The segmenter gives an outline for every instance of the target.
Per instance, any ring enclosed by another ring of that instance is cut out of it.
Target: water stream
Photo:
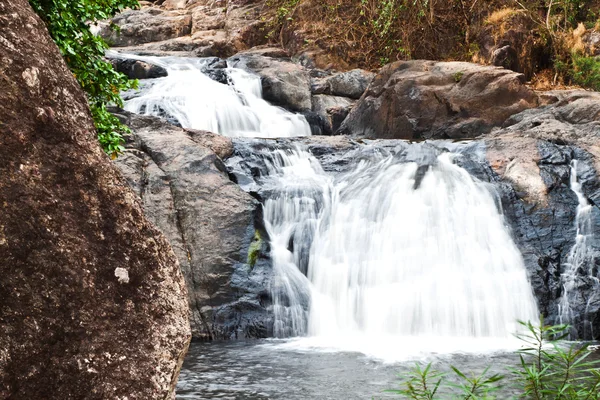
[[[577,195],[578,205],[576,211],[575,223],[576,231],[575,243],[569,252],[567,260],[564,266],[564,271],[561,275],[561,282],[563,290],[562,295],[559,301],[559,320],[561,324],[571,324],[575,322],[571,304],[576,296],[579,296],[577,289],[581,282],[581,277],[587,277],[591,283],[597,288],[596,293],[600,290],[600,280],[595,276],[594,267],[595,263],[592,261],[596,254],[591,244],[594,239],[594,234],[592,220],[592,206],[583,193],[582,187],[577,175],[578,171],[578,164],[577,160],[573,160],[571,164],[570,179],[571,190]],[[597,296],[592,296],[585,301],[588,305],[595,300]],[[573,331],[572,335],[575,339],[578,336]],[[590,337],[593,337],[593,332],[590,332]]]
[[[168,71],[168,76],[151,80],[151,84],[144,85],[137,96],[125,102],[125,110],[140,114],[165,117],[185,128],[205,130],[233,137],[262,137],[267,138],[301,136],[310,136],[310,128],[306,120],[302,115],[291,113],[279,107],[272,106],[262,98],[261,78],[238,68],[223,68],[228,84],[223,84],[210,78],[206,73],[212,58],[191,58],[139,56],[110,52],[110,57],[125,57],[129,59],[135,59],[164,67]]]

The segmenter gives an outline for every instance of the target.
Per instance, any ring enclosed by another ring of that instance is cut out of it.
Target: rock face
[[[119,47],[132,46],[128,51],[143,53],[160,51],[177,52],[191,52],[193,56],[205,57],[212,56],[228,57],[241,50],[266,43],[264,23],[259,16],[263,1],[253,1],[219,0],[215,1],[199,0],[179,0],[162,2],[143,6],[141,10],[127,10],[113,18],[110,22],[120,28],[118,31],[112,30],[109,23],[104,23],[99,32],[111,45]]]
[[[364,70],[356,69],[353,70],[334,74],[325,78],[318,80],[313,84],[313,93],[318,94],[327,94],[337,96],[347,97],[353,99],[357,99],[361,97],[375,76],[375,74]]]
[[[103,27],[100,33],[107,41],[111,45],[119,47],[145,43],[162,41],[188,35],[191,33],[192,24],[192,20],[191,16],[184,13],[172,12],[164,12],[160,10],[151,8],[147,8],[142,10],[127,10],[118,15],[113,18],[112,24],[119,26],[118,32],[114,30],[108,25]]]
[[[573,247],[577,234],[575,221],[578,199],[570,186],[573,160],[577,160],[577,175],[583,194],[591,205],[590,214],[591,227],[594,232],[600,232],[600,148],[598,144],[600,137],[600,95],[591,91],[550,92],[546,96],[555,96],[556,103],[536,109],[526,110],[508,119],[505,123],[506,127],[495,131],[486,140],[487,158],[493,170],[513,191],[503,191],[503,204],[505,212],[526,261],[541,311],[549,317],[549,323],[558,323],[558,303],[564,291],[561,278],[567,267],[569,253]],[[589,273],[597,275],[600,264],[600,235],[596,234],[586,240],[588,255],[578,270],[571,306],[573,311],[574,337],[598,339],[600,330],[600,299],[596,296],[597,289]]]
[[[539,103],[538,95],[524,85],[524,76],[504,69],[459,62],[406,61],[389,64],[380,71],[343,124],[338,133],[374,138],[421,139],[426,138],[472,138],[489,132],[493,127],[501,126],[508,117],[529,108],[536,107]]]
[[[125,399],[174,399],[174,388],[190,337],[185,285],[175,256],[164,236],[144,217],[139,201],[99,147],[86,99],[41,22],[25,0],[8,0],[0,3],[0,71],[0,183],[0,299],[0,398],[23,399]]]
[[[124,113],[121,118],[131,127],[133,134],[127,145],[127,151],[116,160],[117,165],[140,198],[147,216],[168,238],[179,260],[188,287],[193,338],[208,340],[254,338],[268,337],[272,328],[266,308],[269,300],[267,292],[271,265],[261,256],[253,263],[251,246],[260,238],[262,219],[257,202],[229,179],[220,157],[229,157],[233,150],[230,139],[211,133],[177,128],[153,117],[145,117]],[[259,240],[257,251],[267,243]]]

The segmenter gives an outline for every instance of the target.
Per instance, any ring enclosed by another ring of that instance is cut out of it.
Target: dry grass
[[[512,8],[505,8],[495,11],[486,18],[485,22],[486,24],[497,25],[501,24],[505,22],[515,15],[524,13],[524,10]]]

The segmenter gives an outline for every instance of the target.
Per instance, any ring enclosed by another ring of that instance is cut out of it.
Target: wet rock
[[[192,332],[195,339],[234,339],[266,337],[272,329],[266,307],[269,300],[263,293],[268,286],[270,275],[270,264],[261,254],[268,250],[262,249],[253,267],[248,260],[250,247],[257,230],[261,229],[260,211],[255,200],[230,181],[220,157],[228,157],[233,150],[230,139],[208,132],[180,129],[152,117],[144,117],[122,112],[121,118],[133,129],[126,152],[115,162],[140,198],[146,214],[168,238],[177,256],[188,287]]]
[[[375,76],[375,74],[361,69],[355,69],[350,71],[338,73],[322,79],[316,80],[312,86],[313,94],[325,94],[346,97],[353,99],[357,99],[361,97]]]
[[[112,46],[118,47],[135,45],[152,42],[163,41],[191,34],[192,16],[183,12],[173,11],[165,11],[158,8],[150,7],[139,10],[127,10],[119,14],[112,19],[111,23],[119,27],[117,31],[113,29],[107,24],[100,31],[100,35]]]
[[[25,0],[0,1],[0,42],[3,50],[0,59],[0,142],[0,277],[0,399],[174,399],[175,384],[190,338],[186,289],[176,257],[164,236],[147,220],[135,195],[98,145],[97,136],[85,96],[41,22]]]
[[[230,66],[247,70],[260,76],[262,85],[264,99],[274,104],[285,108],[292,111],[311,111],[312,105],[311,99],[310,80],[308,72],[301,66],[288,61],[257,55],[252,55],[238,54],[228,60]]]
[[[150,79],[168,76],[166,69],[160,66],[147,63],[142,61],[130,59],[113,59],[111,62],[116,70],[126,75],[130,79]]]
[[[539,104],[538,96],[524,84],[523,75],[499,68],[460,62],[402,61],[387,65],[381,70],[340,128],[340,133],[359,137],[413,139],[436,138],[472,138],[490,132],[493,127],[501,126],[508,117]]]

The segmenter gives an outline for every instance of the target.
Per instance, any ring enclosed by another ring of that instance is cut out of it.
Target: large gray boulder
[[[349,71],[337,73],[321,79],[316,79],[313,85],[313,94],[326,94],[336,96],[347,97],[353,99],[357,99],[361,97],[375,76],[375,74],[371,72],[359,69],[355,69]]]
[[[292,111],[310,111],[312,107],[311,96],[311,81],[308,71],[300,65],[284,59],[278,59],[266,56],[255,54],[244,54],[242,53],[228,59],[229,66],[244,69],[259,75],[261,79],[263,94],[264,99],[276,105],[283,107]]]
[[[0,399],[174,399],[174,389],[190,338],[186,287],[176,258],[166,239],[145,217],[138,199],[99,146],[86,97],[66,65],[40,18],[36,16],[26,0],[0,1],[0,87],[0,277]]]
[[[260,248],[266,246],[261,226],[262,220],[258,203],[229,179],[221,158],[231,155],[233,149],[230,139],[212,133],[180,129],[156,118],[124,113],[120,116],[133,130],[126,150],[115,162],[141,200],[146,214],[168,238],[179,260],[188,288],[193,338],[208,340],[253,338],[269,336],[271,328],[264,300],[268,299],[268,280],[270,276],[270,265],[260,256]]]
[[[417,60],[396,62],[383,67],[347,118],[338,133],[371,138],[421,139],[426,138],[472,138],[489,132],[494,127],[501,126],[507,118],[526,109],[538,106],[540,102],[536,93],[524,85],[524,76],[505,69],[461,62],[438,62]]]

